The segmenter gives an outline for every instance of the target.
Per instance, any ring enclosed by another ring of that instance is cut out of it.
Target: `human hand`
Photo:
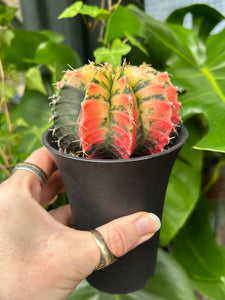
[[[69,204],[48,212],[42,207],[50,203],[57,194],[64,191],[63,183],[58,170],[47,149],[43,147],[32,154],[26,161],[37,165],[45,171],[48,177],[47,182],[43,188],[41,180],[37,175],[22,169],[17,171],[7,180],[0,185],[0,300],[48,300],[67,299],[76,287],[78,283],[92,273],[98,264],[100,257],[100,251],[92,234],[86,231],[79,231],[69,227],[73,224],[71,212]],[[160,221],[155,215],[144,212],[138,212],[115,220],[98,228],[112,253],[118,258],[153,236],[160,226]]]

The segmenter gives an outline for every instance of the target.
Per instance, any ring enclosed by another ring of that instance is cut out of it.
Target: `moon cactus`
[[[179,114],[180,108],[180,102],[178,101],[177,88],[171,84],[168,74],[165,72],[159,72],[148,65],[144,64],[139,67],[128,65],[125,62],[122,66],[118,66],[114,73],[110,64],[97,65],[91,63],[75,70],[68,70],[57,85],[57,91],[51,103],[53,126],[54,135],[57,137],[58,141],[59,150],[65,153],[90,158],[118,158],[127,159],[131,157],[143,155],[150,155],[163,151],[169,143],[171,138],[176,134],[176,128],[180,120]]]

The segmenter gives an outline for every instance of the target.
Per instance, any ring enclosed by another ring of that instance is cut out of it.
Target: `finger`
[[[111,252],[117,257],[119,257],[125,254],[129,251],[135,248],[135,247],[151,238],[160,227],[160,219],[155,215],[144,212],[139,212],[128,216],[117,219],[102,226],[97,229],[102,235]],[[72,230],[66,233],[70,236],[65,235],[63,238],[63,248],[67,243],[68,256],[70,263],[71,268],[70,272],[74,273],[74,267],[75,265],[80,272],[80,276],[79,280],[83,279],[93,272],[96,267],[99,263],[100,257],[100,250],[91,232],[74,230]]]
[[[33,152],[25,161],[25,162],[29,162],[34,164],[38,166],[46,173],[48,178],[49,178],[52,173],[56,170],[57,170],[57,167],[51,155],[48,150],[44,147],[41,148]]]
[[[139,212],[128,216],[117,219],[101,227],[97,228],[102,235],[106,242],[110,250],[115,256],[119,257],[123,255],[139,245],[149,239],[160,229],[161,223],[159,218],[155,214],[143,212]]]
[[[41,178],[37,175],[27,170],[21,169],[17,169],[19,170],[16,170],[12,177],[12,180],[14,180],[16,184],[20,186],[21,188],[24,187],[24,189],[31,193],[34,198],[35,198],[39,203],[42,198],[42,182]],[[33,152],[25,161],[36,165],[42,169],[46,174],[48,178],[50,178],[53,172],[57,170],[57,167],[51,156],[51,155],[48,150],[44,147],[41,148]]]
[[[26,162],[32,163],[40,167],[46,174],[48,178],[49,178],[52,173],[57,169],[56,165],[51,156],[48,150],[44,147],[41,148],[33,152],[25,161]],[[35,174],[26,170],[20,169],[13,173],[18,176],[19,178],[22,173],[23,177],[24,181],[30,180],[29,181],[35,180],[37,182],[42,183],[41,179]]]
[[[64,225],[69,226],[73,226],[73,221],[71,208],[69,204],[66,205],[62,206],[59,207],[59,208],[49,211],[49,214],[56,219],[56,220]]]
[[[52,174],[45,185],[42,190],[42,196],[38,199],[36,200],[43,206],[45,206],[52,202],[53,199],[60,193],[64,192],[65,190],[63,182],[60,174],[58,170],[53,173]]]

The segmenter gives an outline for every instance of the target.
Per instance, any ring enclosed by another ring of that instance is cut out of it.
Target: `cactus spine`
[[[139,67],[128,65],[125,63],[114,72],[111,65],[106,64],[102,65],[97,65],[91,63],[76,70],[70,70],[66,72],[62,79],[57,85],[57,92],[53,99],[51,106],[53,116],[54,134],[58,139],[58,144],[60,151],[73,155],[80,156],[80,152],[84,157],[91,158],[121,158],[125,159],[139,155],[151,155],[162,151],[176,132],[176,127],[180,121],[179,113],[180,109],[180,104],[177,97],[177,88],[171,84],[168,74],[157,71],[148,65],[144,64]]]

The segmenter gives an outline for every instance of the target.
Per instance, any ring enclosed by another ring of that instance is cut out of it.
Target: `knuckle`
[[[125,235],[121,228],[113,227],[115,228],[110,228],[110,230],[107,230],[106,235],[107,244],[111,252],[116,256],[121,256],[125,254],[128,250],[128,246],[127,244]]]

